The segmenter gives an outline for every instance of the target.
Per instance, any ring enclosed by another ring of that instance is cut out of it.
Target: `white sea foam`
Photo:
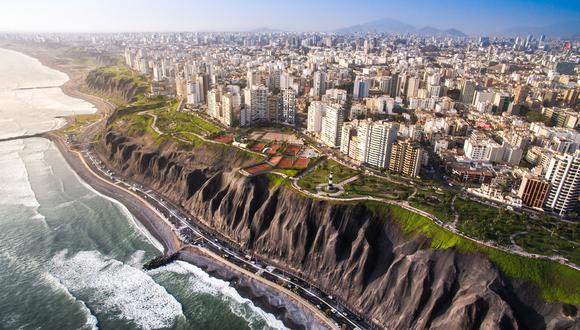
[[[181,304],[162,287],[155,282],[144,272],[113,259],[102,256],[98,251],[82,251],[68,258],[66,256],[66,251],[61,251],[52,260],[51,274],[55,277],[74,294],[88,297],[87,303],[99,313],[118,312],[121,318],[132,321],[141,329],[152,329],[169,327],[175,323],[178,318],[184,318]]]
[[[24,142],[19,140],[0,143],[0,167],[3,171],[0,171],[0,197],[0,204],[18,205],[22,205],[33,208],[37,208],[39,204],[31,187],[28,178],[28,173],[21,153],[24,149]]]
[[[93,314],[84,301],[79,299],[73,295],[63,283],[59,279],[48,273],[43,273],[41,276],[42,279],[54,289],[58,291],[64,292],[67,297],[74,302],[79,303],[82,310],[86,317],[86,324],[81,327],[81,329],[98,329],[98,321],[97,317]]]
[[[126,264],[134,267],[137,268],[141,267],[141,266],[143,263],[145,255],[146,252],[142,250],[138,250],[132,254],[126,262]]]
[[[249,324],[251,328],[255,328],[260,321],[265,321],[268,327],[275,329],[288,329],[283,323],[272,314],[264,311],[258,307],[250,300],[241,296],[228,282],[212,277],[197,266],[182,261],[178,261],[149,272],[153,273],[167,271],[179,274],[189,274],[193,276],[188,279],[191,285],[191,290],[195,292],[205,293],[219,297],[227,302],[230,309],[233,313],[245,319]]]
[[[28,155],[25,151],[25,143],[21,140],[14,140],[0,143],[0,177],[0,205],[22,205],[31,209],[34,213],[30,220],[39,220],[46,224],[44,216],[39,213],[38,209],[40,205],[32,188],[30,182],[29,174],[26,167],[24,158]]]

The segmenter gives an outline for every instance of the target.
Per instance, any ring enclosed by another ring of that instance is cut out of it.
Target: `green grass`
[[[434,215],[442,221],[447,222],[453,220],[454,214],[451,207],[451,203],[453,196],[453,194],[447,191],[437,191],[431,188],[418,188],[416,193],[411,200],[411,205],[417,208],[430,213]]]
[[[211,134],[215,134],[221,132],[221,129],[217,126],[208,121],[205,120],[195,113],[191,115],[192,120],[194,124],[206,131],[211,135]]]
[[[143,87],[149,87],[149,82],[147,78],[140,74],[132,70],[120,61],[116,65],[112,65],[99,68],[94,71],[98,74],[113,77],[114,79],[119,81],[123,80],[132,81],[136,86]]]
[[[494,241],[507,246],[512,244],[510,236],[515,233],[526,232],[513,238],[516,244],[528,252],[546,255],[559,255],[566,258],[576,264],[580,264],[580,246],[579,235],[580,223],[567,223],[555,218],[547,218],[535,219],[525,214],[520,214],[500,208],[496,208],[481,204],[474,201],[457,198],[455,205],[456,209],[460,216],[457,228],[471,237],[486,241]]]
[[[367,207],[380,219],[390,218],[396,221],[405,235],[423,234],[431,239],[431,249],[443,249],[454,248],[463,253],[483,253],[506,275],[512,278],[530,281],[537,285],[541,291],[543,299],[549,302],[556,301],[573,304],[580,304],[580,272],[555,262],[544,260],[528,258],[508,253],[476,243],[446,230],[424,217],[397,206],[374,202],[366,202]]]
[[[270,188],[274,188],[278,187],[282,185],[288,185],[290,184],[290,180],[281,176],[275,174],[269,173],[267,173],[263,175],[266,175],[269,181]]]
[[[338,183],[356,175],[360,173],[357,171],[342,165],[331,159],[326,160],[321,162],[316,169],[313,170],[303,177],[298,181],[299,186],[307,190],[312,192],[316,192],[316,186],[319,184],[328,182],[328,176],[331,170],[333,173],[333,182]]]
[[[220,128],[208,122],[194,114],[190,114],[173,110],[177,106],[177,102],[175,102],[168,107],[162,108],[154,112],[158,117],[157,124],[158,128],[165,133],[169,134],[182,133],[194,133],[199,135],[206,136],[220,132]]]
[[[388,180],[371,176],[361,176],[356,180],[348,184],[344,188],[347,193],[353,195],[367,195],[382,198],[397,200],[402,200],[407,199],[412,192],[413,188],[405,185],[401,185]]]
[[[296,175],[300,172],[300,170],[292,169],[275,169],[272,171],[280,173],[285,174],[290,177],[294,177]]]
[[[80,132],[81,128],[82,128],[87,125],[97,121],[100,117],[100,115],[95,113],[96,114],[86,114],[76,115],[74,118],[74,122],[68,125],[63,128],[62,132],[66,134],[75,134]]]

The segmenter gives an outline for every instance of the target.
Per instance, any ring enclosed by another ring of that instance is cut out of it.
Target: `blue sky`
[[[294,31],[326,31],[386,17],[393,18],[420,27],[429,25],[440,28],[457,28],[472,35],[494,33],[513,26],[544,26],[560,21],[580,21],[580,1],[498,0],[408,0],[404,1],[378,0],[326,0],[320,1],[308,0],[210,0],[75,0],[0,0],[0,31],[69,32],[164,31],[221,31],[246,30],[261,27],[277,28]]]

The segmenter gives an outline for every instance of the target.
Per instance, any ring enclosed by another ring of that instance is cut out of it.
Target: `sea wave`
[[[44,273],[40,276],[45,282],[58,291],[63,291],[68,298],[80,304],[82,310],[86,317],[86,323],[79,329],[92,329],[96,330],[100,328],[98,328],[98,321],[97,317],[93,314],[84,301],[79,299],[72,294],[68,289],[60,280],[49,273]]]
[[[106,313],[110,315],[113,310],[123,319],[135,323],[139,328],[148,329],[166,328],[172,326],[180,318],[184,318],[181,304],[161,286],[156,283],[153,279],[141,270],[125,264],[119,261],[102,255],[97,251],[81,251],[70,257],[66,256],[67,250],[62,250],[52,259],[50,273],[57,278],[76,296],[83,296],[89,305],[98,313]]]
[[[18,205],[22,205],[33,208],[39,208],[39,203],[31,187],[27,170],[21,153],[25,146],[23,141],[19,140],[0,143],[0,167],[3,171],[0,171],[0,197],[0,204]]]
[[[147,229],[144,225],[139,222],[127,208],[126,206],[117,200],[101,193],[96,190],[90,185],[83,180],[70,166],[65,160],[64,162],[69,169],[74,175],[81,184],[93,193],[98,196],[106,199],[111,202],[121,210],[121,211],[129,221],[129,222],[137,231],[137,232],[142,234],[144,238],[152,244],[159,251],[163,252],[164,250],[162,243],[157,240]]]
[[[196,266],[183,261],[178,261],[149,272],[154,273],[166,271],[184,275],[192,275],[189,279],[191,291],[204,293],[219,297],[228,303],[232,313],[246,320],[252,329],[259,328],[265,322],[270,329],[288,329],[281,320],[277,319],[273,314],[266,312],[255,305],[250,299],[244,298],[231,286],[229,282],[214,278],[200,268]]]

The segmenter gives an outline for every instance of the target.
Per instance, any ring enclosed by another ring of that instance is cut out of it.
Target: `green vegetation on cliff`
[[[544,299],[549,302],[556,301],[573,304],[580,304],[580,272],[559,263],[546,260],[523,257],[480,244],[451,232],[435,224],[429,219],[397,206],[374,202],[365,202],[366,206],[374,213],[377,218],[391,218],[399,224],[403,233],[407,235],[422,234],[430,238],[432,249],[443,249],[454,248],[463,253],[483,253],[506,275],[512,278],[530,281],[538,286]]]
[[[123,63],[120,62],[115,65],[105,66],[94,70],[95,74],[114,78],[116,80],[120,81],[122,80],[131,81],[135,86],[148,88],[151,85],[146,77],[132,70]]]

